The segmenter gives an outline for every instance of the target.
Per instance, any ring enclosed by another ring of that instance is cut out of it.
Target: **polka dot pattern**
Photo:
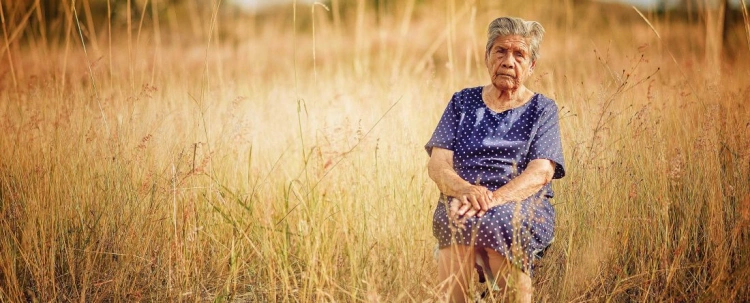
[[[519,107],[497,113],[488,108],[482,100],[482,86],[463,90],[453,95],[432,137],[425,147],[429,155],[434,146],[454,151],[454,169],[464,180],[487,187],[491,192],[496,190],[524,171],[530,161],[536,159],[548,159],[556,163],[553,179],[564,177],[565,173],[558,118],[558,109],[554,101],[540,94],[535,94],[530,101]],[[463,231],[457,228],[448,218],[447,203],[452,198],[442,195],[433,216],[433,233],[441,247],[457,244],[488,247],[507,257],[510,261],[530,273],[533,262],[552,241],[554,234],[555,212],[549,200],[554,194],[548,183],[535,195],[521,202],[502,204],[491,209],[481,218],[467,218]]]

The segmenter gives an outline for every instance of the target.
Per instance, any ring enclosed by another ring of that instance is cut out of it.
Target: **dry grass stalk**
[[[480,52],[485,22],[503,13],[541,20],[548,32],[532,89],[554,96],[559,106],[569,176],[556,183],[557,239],[537,269],[535,299],[542,301],[748,301],[750,234],[750,117],[747,61],[726,62],[721,83],[704,71],[706,40],[695,34],[708,26],[672,18],[573,2],[510,4],[448,2],[442,6],[409,1],[403,7],[384,0],[378,8],[366,1],[334,1],[326,14],[293,14],[290,8],[247,18],[221,10],[219,0],[202,7],[196,2],[132,1],[133,7],[110,1],[69,1],[49,15],[41,2],[0,0],[4,32],[0,73],[0,175],[0,301],[345,301],[392,302],[439,301],[430,224],[438,193],[425,172],[426,157],[423,147],[452,91],[486,82]],[[748,29],[748,21],[732,31]]]

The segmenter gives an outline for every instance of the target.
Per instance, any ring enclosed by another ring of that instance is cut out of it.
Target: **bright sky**
[[[283,4],[293,3],[295,0],[229,0],[229,2],[235,4],[246,11],[253,12],[261,10],[275,6]],[[315,0],[297,0],[297,4],[311,4],[315,2]],[[322,0],[318,2],[326,3],[330,1],[328,1]]]
[[[269,8],[276,5],[292,3],[295,0],[230,0],[228,1],[250,12],[253,12]],[[644,9],[652,8],[656,7],[658,3],[662,1],[662,0],[598,0],[604,2],[620,2],[638,7]],[[669,8],[679,4],[683,0],[664,0]],[[729,0],[730,6],[735,7],[740,7],[741,0]],[[304,4],[311,4],[317,1],[315,0],[297,0],[297,3]],[[331,1],[322,0],[318,1],[327,4]]]
[[[662,0],[598,0],[604,2],[619,2],[632,5],[637,7],[646,9],[649,8],[653,8],[657,6],[659,2],[662,2]],[[664,0],[666,7],[673,7],[679,5],[683,0]],[[729,0],[729,5],[736,8],[740,6],[741,0]],[[720,1],[714,1],[718,3]]]

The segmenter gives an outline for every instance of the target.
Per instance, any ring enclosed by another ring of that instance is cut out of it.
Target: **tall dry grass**
[[[547,30],[538,67],[528,86],[555,99],[559,105],[568,176],[556,182],[557,238],[535,275],[535,301],[563,302],[748,301],[750,270],[750,76],[743,24],[728,34],[732,55],[719,66],[708,65],[704,19],[646,13],[641,17],[633,9],[569,1],[534,3],[380,1],[377,6],[361,1],[337,1],[313,8],[301,5],[253,17],[222,9],[223,2],[149,2],[151,6],[109,6],[103,16],[86,0],[60,6],[58,19],[42,13],[43,2],[20,7],[3,0],[4,36],[0,62],[0,219],[0,301],[175,301],[386,302],[439,301],[430,220],[439,194],[425,172],[427,157],[423,147],[453,91],[487,82],[482,57],[485,25],[496,16],[513,15],[541,21]]]

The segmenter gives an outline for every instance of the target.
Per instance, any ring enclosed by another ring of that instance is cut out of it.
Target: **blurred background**
[[[436,276],[431,221],[439,193],[425,171],[428,157],[423,148],[453,92],[489,83],[484,58],[486,27],[496,17],[510,15],[541,22],[546,31],[535,73],[525,85],[557,101],[568,176],[555,182],[556,240],[539,263],[534,278],[534,302],[750,302],[750,60],[750,23],[746,3],[740,0],[638,1],[332,0],[328,1],[214,0],[0,0],[0,290],[0,302],[74,301],[359,302],[444,302]],[[485,286],[473,282],[472,293],[480,293]]]

